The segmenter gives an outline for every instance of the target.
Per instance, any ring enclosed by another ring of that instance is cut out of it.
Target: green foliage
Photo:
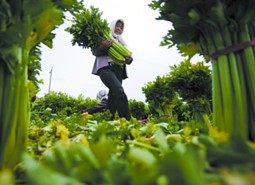
[[[196,64],[192,64],[190,60],[186,60],[177,65],[171,66],[169,74],[162,77],[157,77],[155,81],[147,83],[142,89],[151,112],[154,115],[158,114],[161,117],[170,117],[174,119],[181,120],[195,119],[195,122],[200,123],[206,123],[204,115],[210,116],[212,107],[212,91],[211,72],[208,65],[207,67],[203,62],[197,62]]]
[[[221,132],[207,123],[205,131],[199,128],[194,120],[179,121],[173,117],[162,117],[155,119],[149,116],[146,124],[140,124],[134,117],[129,121],[122,119],[111,121],[99,120],[93,120],[91,115],[77,113],[78,107],[83,106],[84,99],[80,96],[77,101],[64,94],[51,93],[41,99],[36,100],[32,106],[34,118],[29,127],[29,137],[28,154],[23,155],[22,162],[17,168],[24,173],[16,175],[16,184],[38,185],[51,184],[72,184],[76,185],[87,184],[96,185],[100,184],[165,185],[169,184],[194,185],[209,185],[213,184],[224,185],[239,182],[243,184],[253,184],[255,171],[254,145],[239,137],[229,137],[229,133]],[[201,80],[196,76],[206,77],[208,70],[199,73],[197,67],[191,66],[191,70],[196,72],[190,74],[190,64],[185,63],[179,71],[179,66],[174,66],[173,79],[169,76],[156,79],[155,84],[150,83],[148,89],[160,94],[156,89],[163,90],[162,97],[154,97],[149,91],[152,103],[156,111],[164,110],[164,112],[185,110],[186,118],[189,117],[189,104],[193,105],[200,112],[207,111],[205,102],[207,97],[197,91],[198,86],[206,87],[204,82],[192,83],[192,80]],[[1,154],[8,163],[0,166],[0,182],[14,185],[14,175],[6,167],[17,165],[17,158],[10,158],[21,155],[25,134],[19,131],[27,127],[27,112],[22,112],[23,108],[27,111],[30,107],[22,106],[24,102],[27,106],[27,96],[11,96],[11,101],[7,101],[5,96],[0,96],[0,102],[8,103],[8,110],[16,109],[23,114],[18,114],[10,111],[6,112],[4,108],[0,107],[0,118],[4,120],[20,120],[20,122],[9,122],[12,124],[1,124]],[[10,89],[14,89],[10,94],[19,95],[28,89],[19,89],[17,84],[26,85],[26,75],[22,76],[22,80],[12,86],[4,86],[4,81],[9,79],[9,74],[23,69],[14,62],[21,61],[19,57],[10,53],[18,54],[21,50],[17,46],[5,48],[0,44],[4,51],[0,59],[0,93],[8,94]],[[188,11],[194,1],[184,1],[188,4],[183,5],[183,1],[166,1],[166,7],[176,12],[189,11],[188,16],[192,17],[193,24],[200,18],[194,10]],[[33,13],[42,7],[50,8],[51,2],[55,2],[64,9],[71,6],[72,0],[56,1],[37,1],[39,8],[32,9],[36,2],[26,4]],[[3,13],[0,17],[1,31],[6,30],[5,16],[10,16],[8,2],[0,0],[0,8]],[[174,81],[179,95],[185,98],[186,104],[174,95],[170,94],[164,90],[168,88],[175,93],[175,89],[171,86]],[[13,14],[19,13],[23,1],[11,1]],[[13,151],[3,145],[10,135],[23,137],[10,137],[15,143],[10,142]],[[33,46],[42,36],[29,41],[28,46]],[[197,0],[198,5],[203,2],[206,10],[210,4],[216,1],[208,1],[208,5],[202,1]],[[137,108],[144,107],[140,103],[132,102]],[[180,87],[182,82],[187,88],[189,93]],[[21,103],[12,104],[16,99],[21,99]],[[87,105],[91,105],[95,102],[89,99]],[[37,28],[43,28],[40,20]],[[175,7],[170,7],[169,3],[174,3]],[[244,8],[238,16],[243,16]],[[39,29],[37,33],[47,33],[43,31]],[[10,78],[11,82],[15,82],[16,78]],[[234,12],[235,8],[230,6],[230,10]],[[52,15],[59,15],[54,10]],[[4,35],[0,31],[0,39]],[[27,53],[22,56],[28,57]],[[250,18],[246,17],[245,22]],[[206,81],[210,79],[202,78]],[[10,29],[11,33],[15,30]],[[190,83],[185,84],[186,80]],[[7,58],[11,60],[6,62]],[[70,101],[74,101],[73,105]]]
[[[246,178],[248,174],[253,173],[255,166],[253,158],[254,154],[254,147],[240,140],[231,140],[226,133],[221,133],[212,127],[199,128],[193,120],[181,121],[168,117],[163,117],[157,118],[149,116],[146,124],[140,124],[134,117],[129,121],[122,119],[111,121],[102,120],[97,122],[93,117],[86,114],[73,113],[72,115],[59,117],[53,114],[48,109],[48,121],[42,121],[39,116],[35,119],[29,127],[29,143],[28,152],[25,156],[20,170],[24,172],[24,175],[20,175],[18,181],[28,185],[40,185],[49,182],[56,184],[66,183],[79,184],[132,184],[136,185],[159,184],[173,184],[191,185],[195,184],[208,185],[214,183],[224,185],[237,177],[236,174],[246,182],[251,182],[253,179]],[[246,154],[240,154],[240,146]],[[40,176],[49,176],[48,180]],[[54,94],[59,96],[68,97],[58,94]],[[228,173],[228,179],[224,174]],[[226,171],[222,174],[222,170]]]
[[[108,110],[107,110],[103,112],[98,112],[93,114],[93,119],[100,122],[101,121],[106,121],[104,120],[109,121],[112,119],[112,115],[110,111]],[[92,101],[94,101],[93,99]]]
[[[66,31],[73,35],[72,42],[73,45],[78,44],[76,45],[81,46],[84,48],[96,48],[105,38],[105,33],[109,34],[110,33],[110,29],[106,20],[101,19],[102,13],[103,12],[99,12],[99,9],[94,7],[95,6],[90,6],[90,8],[83,8],[79,13],[75,14],[72,21],[73,23],[70,27],[66,28]]]
[[[155,10],[158,9],[161,15],[156,20],[164,20],[172,22],[173,29],[169,30],[166,36],[163,38],[162,45],[170,45],[171,48],[174,45],[184,44],[194,45],[193,49],[197,51],[195,52],[204,55],[209,54],[200,49],[199,39],[201,35],[204,30],[200,29],[201,25],[198,26],[196,25],[199,20],[204,19],[207,24],[211,26],[211,22],[209,21],[211,17],[206,16],[207,13],[211,11],[212,4],[217,4],[217,2],[213,0],[208,0],[205,6],[204,1],[193,1],[195,0],[187,1],[183,0],[179,1],[171,1],[157,0],[153,0],[148,6]],[[184,55],[188,55],[189,52],[184,50],[180,50],[181,53],[184,53]],[[189,29],[188,34],[186,33]],[[196,46],[199,45],[199,47]],[[189,56],[192,57],[192,55]],[[202,25],[205,26],[207,25]]]
[[[189,105],[192,116],[194,120],[198,123],[204,123],[206,122],[203,117],[203,114],[210,116],[212,111],[212,83],[211,72],[209,66],[205,66],[203,62],[198,62],[195,64],[193,64],[188,60],[182,62],[178,65],[171,66],[171,71],[169,74],[171,78],[171,84],[173,88],[177,91],[181,99]]]
[[[188,113],[190,110],[190,106],[185,102],[184,102],[180,99],[178,99],[175,103],[175,107],[173,109],[174,116],[175,115],[177,116],[177,120],[180,121],[186,121],[190,119],[190,117],[186,117],[185,114],[189,114]]]
[[[34,78],[41,66],[37,65],[39,53],[35,48],[37,46],[42,42],[48,46],[52,45],[48,38],[53,38],[51,32],[59,25],[63,23],[64,11],[73,10],[72,4],[67,4],[68,0],[65,0],[56,2],[49,0],[29,0],[23,1],[19,0],[15,1],[10,1],[0,0],[0,86],[0,128],[1,134],[0,144],[1,148],[0,157],[0,168],[15,168],[19,161],[22,153],[26,147],[27,141],[27,126],[30,120],[30,101],[36,93],[37,82]],[[57,8],[60,2],[66,5],[64,10]],[[28,83],[28,76],[30,76],[30,80]],[[73,2],[79,4],[77,1],[71,1]]]
[[[167,155],[163,157],[163,158],[159,160],[160,166],[159,170],[160,170],[162,174],[166,177],[167,181],[170,184],[184,184],[188,185],[201,184],[207,184],[203,170],[205,164],[203,160],[205,155],[201,148],[197,147],[196,145],[190,144],[185,145],[177,142],[173,149],[173,152],[165,154]],[[194,168],[196,169],[194,172]]]
[[[169,75],[171,79],[171,84],[173,87],[178,93],[182,100],[188,102],[199,98],[203,98],[207,100],[211,100],[212,98],[212,83],[211,72],[209,68],[209,66],[205,66],[203,62],[198,62],[194,64],[192,64],[189,60],[185,60],[178,65],[170,66],[171,70],[169,74]]]
[[[172,88],[170,84],[170,80],[167,76],[163,76],[163,77],[158,76],[155,81],[151,82],[148,82],[143,88],[142,86],[142,90],[146,97],[146,102],[148,102],[150,110],[155,112],[159,114],[160,116],[165,115],[172,115],[172,110],[174,106],[174,102],[177,97],[177,95],[173,88]]]
[[[255,111],[255,99],[253,96],[255,89],[254,77],[255,71],[254,65],[255,61],[254,48],[249,45],[242,47],[238,47],[249,43],[255,39],[254,31],[255,27],[254,11],[255,5],[254,1],[250,0],[243,1],[243,4],[239,1],[226,0],[209,0],[205,2],[204,0],[181,0],[177,1],[173,0],[154,0],[149,5],[153,10],[159,10],[160,16],[156,19],[170,21],[173,27],[168,32],[163,41],[164,45],[176,46],[184,56],[192,56],[195,52],[201,54],[209,61],[208,59],[212,60],[213,88],[212,86],[213,104],[213,118],[214,122],[219,128],[228,132],[234,135],[238,135],[243,138],[255,140],[255,130],[253,126],[255,121],[253,115]]]
[[[231,138],[229,143],[218,143],[210,137],[206,137],[203,135],[199,137],[199,142],[203,143],[207,148],[208,153],[207,154],[207,158],[209,162],[212,166],[218,166],[216,167],[223,166],[231,166],[231,167],[235,166],[236,169],[245,170],[249,170],[247,169],[253,170],[255,169],[253,165],[249,165],[248,163],[253,164],[255,164],[254,158],[252,156],[255,154],[253,149],[249,147],[249,145],[243,140],[236,137]],[[239,151],[242,150],[242,152]]]
[[[36,46],[32,48],[29,55],[28,68],[28,79],[30,83],[29,84],[29,91],[30,99],[33,101],[36,95],[39,91],[39,85],[43,83],[42,80],[38,79],[39,73],[40,75],[41,67],[41,62],[40,64],[41,58],[41,54],[40,47],[38,46]]]
[[[137,101],[134,99],[130,99],[129,102],[129,108],[132,116],[136,118],[137,119],[142,119],[146,118],[149,112],[148,107],[145,103],[141,101]]]
[[[84,7],[83,2],[83,0],[52,0],[58,8],[66,12],[67,11],[73,15],[74,14],[78,12]]]
[[[174,124],[163,124],[163,122],[149,122],[145,125],[137,123],[134,119],[129,122],[122,120],[95,122],[97,121],[90,120],[82,126],[77,124],[82,122],[76,120],[76,126],[73,124],[65,124],[66,127],[61,126],[65,122],[59,121],[45,127],[38,127],[30,130],[31,136],[33,131],[33,141],[30,145],[30,157],[27,153],[23,158],[22,169],[25,173],[18,180],[24,184],[30,185],[39,185],[47,183],[61,184],[65,183],[80,184],[132,184],[136,185],[159,184],[174,184],[191,185],[195,184],[208,185],[215,183],[222,185],[229,184],[233,179],[240,178],[244,182],[248,184],[255,179],[247,176],[254,174],[255,165],[254,158],[254,148],[243,141],[228,139],[224,135],[224,133],[212,132],[208,135],[197,132],[187,126],[191,124],[183,125],[183,131],[179,134],[174,134],[170,133]],[[126,131],[130,132],[133,137],[123,142],[123,137]],[[65,141],[59,133],[68,134]],[[240,153],[240,146],[245,153]],[[41,178],[41,176],[46,176],[50,178]]]
[[[72,40],[72,45],[78,44],[78,46],[82,46],[84,48],[90,48],[93,52],[95,48],[101,47],[102,41],[108,39],[115,40],[112,35],[110,28],[106,20],[101,18],[102,14],[99,10],[93,6],[88,7],[90,8],[84,8],[79,12],[75,13],[72,22],[73,24],[69,27],[66,28],[66,31],[73,35]],[[122,44],[118,42],[114,42],[105,52],[112,58],[114,62],[122,67],[126,61],[126,57],[131,57],[131,52]]]
[[[80,113],[82,109],[86,108],[87,107],[93,106],[100,102],[97,101],[99,100],[93,100],[89,98],[84,99],[81,95],[77,98],[75,98],[65,93],[58,92],[53,92],[46,94],[44,97],[38,98],[33,102],[32,106],[31,111],[37,113],[41,113],[45,110],[50,109],[52,114],[57,114],[61,115],[68,116],[74,113]]]

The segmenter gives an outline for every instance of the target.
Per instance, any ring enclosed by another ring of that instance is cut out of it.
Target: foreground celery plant
[[[0,169],[5,168],[14,168],[19,163],[22,152],[24,152],[26,148],[27,134],[27,128],[29,121],[29,104],[27,80],[27,68],[30,50],[46,38],[55,27],[63,22],[63,9],[71,8],[76,1],[59,1],[58,3],[54,3],[50,0],[19,0],[11,1],[0,0],[0,9],[1,13],[0,20],[0,149]]]
[[[177,45],[177,47],[184,45],[192,45],[201,47],[199,53],[205,56],[210,56],[212,64],[212,83],[214,124],[222,130],[240,138],[255,140],[255,120],[254,116],[255,106],[255,81],[254,83],[255,72],[254,63],[255,65],[254,51],[252,47],[254,38],[254,22],[255,24],[254,14],[255,2],[251,0],[240,1],[228,0],[196,0],[170,0],[166,1],[160,0],[153,0],[149,7],[160,10],[160,19],[171,21],[174,29],[170,30],[168,34],[164,39],[164,44],[169,45]]]

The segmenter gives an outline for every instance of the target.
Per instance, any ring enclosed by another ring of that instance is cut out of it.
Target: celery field
[[[255,109],[255,54],[254,50],[255,28],[255,2],[251,0],[150,0],[147,6],[160,14],[154,19],[167,21],[172,24],[167,34],[163,37],[159,47],[176,47],[183,58],[177,65],[170,66],[169,73],[159,76],[140,87],[146,98],[145,102],[130,99],[129,103],[132,119],[128,121],[116,115],[112,120],[109,110],[92,114],[81,113],[82,109],[99,104],[98,100],[82,96],[74,97],[61,92],[50,92],[42,97],[37,96],[42,81],[37,77],[41,69],[41,46],[45,45],[50,48],[54,48],[53,43],[55,36],[54,30],[66,20],[66,13],[70,14],[72,23],[65,31],[72,35],[71,43],[86,49],[94,49],[102,40],[111,38],[107,21],[101,18],[103,12],[95,6],[89,7],[81,0],[0,0],[0,185],[7,185],[155,185],[255,185],[255,121],[254,117]],[[124,59],[132,54],[126,47],[115,43],[107,53],[117,65],[123,66]],[[192,64],[191,60],[194,55],[201,55],[204,60]]]

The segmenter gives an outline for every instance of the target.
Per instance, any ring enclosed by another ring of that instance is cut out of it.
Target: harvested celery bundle
[[[255,69],[254,45],[255,36],[254,32],[255,28],[255,1],[251,0],[240,1],[228,0],[195,0],[153,0],[149,6],[153,9],[159,9],[161,15],[156,19],[165,20],[172,22],[173,27],[164,38],[162,45],[176,46],[179,48],[185,45],[192,45],[199,50],[196,51],[206,57],[210,56],[212,64],[212,70],[213,116],[214,124],[220,129],[229,133],[230,135],[255,141],[255,117],[253,116],[255,112]]]
[[[73,45],[78,44],[78,45],[83,47],[84,48],[90,48],[92,49],[98,47],[103,40],[108,39],[113,39],[113,38],[110,34],[110,29],[108,25],[107,21],[101,18],[103,12],[99,12],[99,9],[94,7],[95,6],[90,6],[90,9],[85,8],[80,12],[76,14],[75,15],[72,21],[73,23],[70,27],[66,28],[66,31],[73,35],[72,42]],[[126,61],[125,57],[130,57],[131,53],[126,47],[122,45],[117,42],[114,42],[114,43],[110,48],[108,52],[109,55],[117,64],[122,65]]]

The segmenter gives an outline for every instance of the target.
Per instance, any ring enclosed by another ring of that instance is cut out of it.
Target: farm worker
[[[97,94],[97,98],[100,102],[100,103],[92,107],[84,109],[81,111],[82,113],[89,112],[87,113],[92,114],[98,112],[103,112],[107,110],[108,95],[107,91],[103,89],[104,90],[100,90]]]
[[[101,80],[104,84],[109,90],[108,97],[108,107],[114,118],[115,113],[117,112],[120,118],[122,117],[126,119],[126,120],[130,120],[131,117],[130,112],[128,105],[128,99],[126,94],[122,85],[122,81],[127,78],[126,64],[131,64],[134,58],[130,57],[126,57],[126,62],[123,67],[116,64],[108,55],[108,50],[114,42],[118,42],[126,47],[126,44],[121,36],[123,32],[124,28],[124,21],[120,19],[111,22],[110,26],[111,30],[111,35],[113,36],[114,40],[107,39],[102,42],[100,46],[92,50],[93,55],[96,56],[94,64],[92,71],[92,74],[99,76]]]

